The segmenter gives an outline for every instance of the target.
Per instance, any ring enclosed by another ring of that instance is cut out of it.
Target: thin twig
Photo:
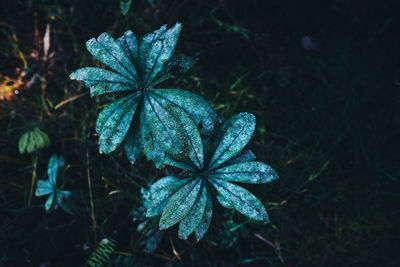
[[[33,165],[32,179],[31,186],[29,195],[28,204],[28,208],[30,208],[33,196],[33,192],[35,188],[36,180],[36,171],[38,159],[37,155],[34,156]]]
[[[94,241],[96,243],[97,243],[96,226],[97,225],[96,222],[94,209],[94,205],[93,198],[91,182],[90,173],[90,168],[89,153],[87,149],[86,153],[87,163],[87,172],[88,184],[90,201],[91,211],[91,216],[93,225]]]

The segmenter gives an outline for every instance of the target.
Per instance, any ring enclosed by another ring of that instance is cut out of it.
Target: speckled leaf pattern
[[[234,208],[241,213],[255,220],[264,221],[269,221],[267,213],[263,205],[255,196],[245,189],[241,187],[223,180],[219,179],[211,179],[211,182],[220,195],[221,195],[231,203]]]
[[[132,164],[136,161],[141,151],[145,152],[147,158],[153,160],[158,168],[169,163],[174,164],[174,160],[185,160],[189,158],[195,166],[202,167],[203,161],[203,155],[198,126],[202,134],[211,134],[215,123],[218,119],[216,114],[208,103],[201,97],[185,91],[177,90],[167,90],[165,96],[161,96],[163,90],[153,90],[153,86],[169,77],[172,71],[186,72],[193,64],[193,60],[183,55],[173,56],[182,25],[178,22],[168,30],[165,24],[159,29],[144,36],[138,41],[133,32],[129,30],[116,40],[106,33],[101,34],[98,38],[91,38],[86,44],[88,51],[101,62],[113,70],[112,71],[93,67],[83,67],[70,75],[71,79],[81,80],[91,91],[91,97],[95,96],[123,91],[139,91],[111,103],[100,113],[96,123],[96,128],[99,138],[99,153],[109,153],[115,150],[122,142],[127,156]],[[168,162],[164,161],[167,154],[172,158]],[[137,107],[141,114],[135,115]],[[131,127],[132,121],[137,122]]]
[[[146,123],[154,137],[164,151],[179,158],[184,156],[188,151],[188,143],[186,139],[185,134],[183,130],[180,126],[179,120],[171,114],[169,110],[165,106],[161,105],[150,95],[146,95],[144,105],[143,112],[145,112]]]
[[[157,168],[161,168],[162,167],[164,163],[165,157],[166,156],[164,151],[155,139],[149,128],[146,123],[145,115],[145,111],[140,114],[140,131],[142,139],[144,151],[145,154],[147,159],[153,161]]]
[[[37,149],[41,149],[49,146],[50,144],[50,140],[47,134],[37,128],[34,129],[23,134],[19,140],[18,147],[20,153],[22,154],[26,152],[28,153],[32,153]]]
[[[133,164],[135,163],[137,159],[140,155],[143,150],[143,144],[142,137],[140,133],[140,125],[137,125],[133,124],[127,134],[124,141],[123,142],[123,146],[128,159]]]
[[[164,210],[161,217],[159,226],[161,230],[166,229],[172,226],[180,221],[187,216],[191,209],[195,203],[201,188],[201,178],[195,178],[176,192],[169,200],[167,205]]]
[[[232,204],[233,203],[231,203],[225,198],[221,195],[217,195],[216,197],[219,203],[224,207],[230,209],[234,208]]]
[[[150,217],[161,215],[166,207],[171,196],[188,183],[193,179],[179,179],[172,177],[166,177],[161,179],[154,184],[153,185],[150,190],[151,194],[151,200],[145,216]]]
[[[226,122],[226,131],[222,138],[211,159],[210,164],[211,169],[216,167],[222,164],[226,161],[238,154],[249,141],[254,131],[255,127],[255,115],[248,113],[241,113],[236,115]]]
[[[231,165],[237,163],[253,161],[257,158],[251,150],[245,150],[245,151],[235,156],[218,167],[221,168],[222,166],[226,166]]]
[[[185,140],[182,140],[182,142],[187,142],[187,150],[183,150],[180,154],[170,154],[174,157],[178,156],[177,160],[184,160],[188,157],[197,168],[202,168],[203,166],[204,158],[202,142],[199,132],[195,123],[183,109],[162,98],[157,95],[153,94],[152,96],[155,101],[162,106],[166,108],[164,109],[171,114],[177,121],[177,125],[174,127],[179,127],[179,129],[182,133]]]
[[[99,147],[100,153],[109,153],[115,150],[120,143],[124,140],[125,136],[128,131],[135,112],[138,104],[139,92],[125,97],[108,105],[99,115],[96,124],[96,130],[99,135]]]
[[[269,166],[261,162],[251,161],[253,162],[246,162],[236,163],[216,170],[210,173],[209,176],[215,177],[229,181],[258,184],[263,183],[267,183],[272,181],[278,178],[277,173]]]
[[[185,170],[189,172],[194,172],[196,169],[195,165],[193,165],[192,161],[188,159],[186,160],[177,160],[170,156],[171,155],[166,154],[164,160],[164,164],[170,166],[171,166]]]
[[[154,94],[179,107],[186,111],[193,119],[197,126],[199,126],[200,133],[205,135],[209,135],[213,132],[214,128],[214,124],[219,121],[218,115],[216,113],[207,101],[203,98],[199,96],[188,91],[176,89],[159,89],[157,90],[152,90],[153,94]]]
[[[87,50],[95,57],[100,61],[112,69],[118,72],[125,77],[134,81],[138,79],[136,70],[133,64],[126,55],[123,48],[119,44],[119,43],[112,38],[109,34],[103,32],[97,39],[93,38],[87,41],[86,44]]]
[[[146,58],[146,76],[145,78],[148,83],[151,83],[160,71],[162,71],[164,65],[171,57],[174,52],[175,47],[178,40],[178,37],[182,27],[181,23],[176,23],[172,28],[166,31],[160,29],[159,35],[155,34],[154,36],[154,40],[152,41],[148,50],[148,54]]]
[[[90,88],[90,93],[91,97],[109,93],[121,91],[136,90],[139,86],[134,82],[117,73],[103,69],[99,68],[91,67],[86,67],[77,70],[70,75],[70,79],[77,80],[82,80],[86,86]]]
[[[195,234],[197,241],[204,237],[204,236],[208,230],[209,226],[211,222],[213,210],[212,212],[212,200],[210,195],[208,194],[205,210],[203,214],[202,219],[200,223],[195,230]]]
[[[134,34],[131,30],[129,30],[124,33],[124,35],[117,39],[118,44],[119,44],[124,51],[126,56],[128,57],[136,68],[139,78],[140,76],[140,71],[138,59],[138,43],[137,39]]]
[[[192,208],[186,217],[180,221],[178,234],[180,239],[186,239],[191,233],[195,231],[196,228],[202,221],[206,206],[208,197],[207,190],[205,185],[203,181],[201,182],[202,186],[201,192],[198,196]]]

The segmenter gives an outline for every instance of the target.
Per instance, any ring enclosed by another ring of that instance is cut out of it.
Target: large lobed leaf
[[[255,127],[255,115],[248,113],[239,113],[224,123],[217,134],[217,139],[214,141],[218,143],[217,144],[213,155],[210,161],[210,170],[217,167],[238,154],[249,141],[254,131]]]
[[[121,144],[125,137],[129,129],[134,115],[137,107],[139,103],[139,99],[140,93],[135,93],[137,94],[130,95],[120,99],[108,105],[99,115],[96,124],[96,130],[99,135],[99,147],[100,153],[109,153],[115,150],[117,146]]]
[[[162,213],[160,224],[160,229],[165,229],[179,222],[179,237],[185,239],[194,231],[197,240],[201,239],[207,231],[212,217],[212,202],[210,196],[208,183],[217,191],[216,197],[219,203],[226,208],[233,209],[252,219],[265,222],[269,221],[268,214],[260,200],[247,190],[230,182],[240,182],[258,184],[270,182],[278,178],[277,173],[269,166],[261,162],[255,161],[255,155],[249,150],[241,152],[242,148],[247,144],[254,130],[255,124],[255,119],[253,115],[248,113],[240,113],[223,124],[214,136],[212,146],[207,138],[188,147],[194,153],[202,152],[204,162],[202,166],[190,165],[188,161],[172,158],[167,154],[164,160],[171,165],[185,170],[188,178],[182,180],[171,177],[164,178],[154,184],[152,188],[152,208],[157,207],[157,212],[148,212],[148,216],[154,216]],[[171,105],[175,105],[177,101],[171,97]],[[164,100],[170,100],[163,97]]]
[[[168,30],[165,24],[159,29],[142,37],[139,42],[132,31],[126,31],[123,36],[115,40],[105,32],[97,38],[92,38],[86,44],[89,52],[113,71],[91,67],[81,68],[70,75],[71,79],[82,80],[85,85],[90,88],[92,96],[125,91],[139,91],[108,104],[99,115],[96,124],[96,130],[99,136],[99,153],[109,153],[113,151],[122,143],[129,161],[133,164],[144,149],[147,158],[154,161],[158,168],[166,164],[173,164],[179,161],[188,160],[191,167],[202,168],[204,162],[200,133],[207,135],[211,134],[218,117],[207,101],[199,96],[186,91],[174,89],[167,89],[153,90],[153,86],[169,77],[171,72],[176,68],[183,72],[188,70],[193,64],[193,60],[182,55],[173,56],[174,51],[182,25],[178,23]],[[135,117],[136,109],[140,110],[140,114]]]

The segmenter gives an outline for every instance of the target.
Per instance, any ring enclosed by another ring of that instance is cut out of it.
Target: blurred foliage
[[[400,7],[399,1],[316,1],[217,0],[213,1],[177,0],[135,0],[125,16],[121,14],[120,1],[102,0],[18,0],[2,3],[0,10],[0,76],[23,82],[11,99],[0,99],[0,215],[0,263],[6,266],[77,266],[85,264],[103,238],[117,241],[108,261],[118,264],[155,266],[164,265],[233,266],[237,265],[274,266],[398,266],[400,262],[397,250],[399,215],[399,106],[400,48],[398,11]],[[163,82],[164,88],[181,88],[198,94],[210,101],[221,117],[227,118],[241,111],[254,113],[257,118],[257,132],[249,146],[260,161],[267,162],[280,174],[280,180],[267,187],[250,185],[246,187],[261,199],[267,208],[272,223],[266,226],[247,222],[243,216],[233,212],[229,226],[222,207],[215,203],[216,211],[208,233],[199,244],[192,239],[178,240],[176,227],[164,232],[162,241],[153,253],[145,253],[142,244],[146,234],[135,229],[141,222],[132,220],[127,214],[143,205],[140,193],[142,187],[165,175],[180,175],[176,169],[157,170],[141,156],[132,168],[120,148],[111,155],[98,155],[95,122],[97,114],[111,99],[101,98],[89,99],[88,90],[67,78],[71,71],[83,66],[101,66],[85,51],[84,42],[105,31],[114,36],[119,36],[128,29],[137,29],[137,34],[141,35],[166,23],[171,25],[179,20],[183,27],[177,51],[196,57],[197,62],[189,73]],[[71,215],[59,209],[47,214],[42,207],[42,199],[33,197],[31,207],[27,208],[34,169],[39,179],[46,178],[47,160],[55,153],[62,155],[70,166],[64,186],[75,193],[77,210]],[[19,155],[18,142],[21,135],[35,125],[46,132],[52,141],[51,147],[37,154],[37,169],[33,166],[30,154]],[[234,242],[223,236],[226,245],[218,238],[223,230]],[[233,232],[234,225],[243,225]]]

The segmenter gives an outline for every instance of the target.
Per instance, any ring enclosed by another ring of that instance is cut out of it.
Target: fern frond
[[[115,240],[111,239],[104,238],[104,239],[100,241],[98,248],[93,252],[87,262],[87,265],[91,267],[99,267],[103,266],[107,263],[110,258],[110,256],[113,252],[115,250],[116,242]]]

